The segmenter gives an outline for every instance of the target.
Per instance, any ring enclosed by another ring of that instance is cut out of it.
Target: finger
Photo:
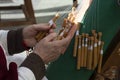
[[[70,43],[71,39],[67,40],[66,44],[63,45],[63,49],[61,53],[62,54],[64,54]]]
[[[77,25],[75,24],[74,24],[68,34],[67,37],[73,38],[74,35],[77,29]]]
[[[57,35],[56,33],[51,33],[44,38],[44,39],[48,41],[52,41]]]
[[[39,31],[43,30],[43,31],[51,29],[50,28],[50,27],[48,23],[44,23],[46,24],[34,24],[33,26],[35,30]]]
[[[57,41],[56,40],[56,44],[61,44],[59,45],[63,46],[63,50],[62,53],[63,55],[69,45],[70,42],[73,37],[75,32],[76,32],[77,28],[77,25],[75,25],[71,28],[70,32],[69,32],[67,37],[61,40]]]
[[[71,28],[70,32],[69,32],[67,37],[66,37],[67,40],[68,38],[68,44],[66,44],[66,47],[68,47],[70,42],[74,35],[77,29],[77,25],[75,25]],[[62,52],[62,54],[64,54],[67,48],[64,48]],[[65,39],[65,38],[64,38],[64,39]]]
[[[62,52],[60,53],[63,54],[64,54],[67,48],[64,48]]]
[[[52,29],[55,29],[56,28],[56,24],[52,24]]]
[[[68,46],[70,42],[69,38],[65,38],[65,39],[53,41],[52,43],[57,45],[55,46],[58,46],[62,48],[63,50],[63,48],[67,48],[67,46]]]
[[[54,31],[55,30],[51,29],[50,28],[49,33],[53,33]]]

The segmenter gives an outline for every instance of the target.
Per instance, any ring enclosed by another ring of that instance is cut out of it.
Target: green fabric
[[[89,35],[92,29],[96,29],[98,33],[99,31],[103,33],[102,39],[105,43],[104,49],[104,53],[105,51],[110,43],[110,42],[120,27],[120,6],[118,6],[117,1],[118,0],[93,0],[92,4],[91,5],[86,14],[85,18],[83,22],[83,27],[81,27],[80,32],[80,33],[84,32],[85,33],[89,33]],[[60,55],[62,56],[56,61],[52,63],[48,66],[47,72],[47,76],[49,80],[89,80],[89,79],[93,72],[83,68],[82,69],[78,71],[77,69],[76,71],[76,58],[73,58],[72,53],[73,55],[74,39],[73,37],[73,41],[72,39],[71,43],[68,48],[64,55]]]

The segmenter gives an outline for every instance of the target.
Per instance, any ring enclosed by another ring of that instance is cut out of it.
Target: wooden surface
[[[108,49],[106,50],[106,54],[104,56],[103,61],[103,65],[102,72],[103,72],[107,69],[112,66],[120,66],[120,30],[119,30],[116,35],[115,35],[113,39],[109,45]]]
[[[15,26],[23,25],[34,24],[36,23],[36,21],[33,8],[31,0],[24,0],[24,4],[19,6],[6,6],[2,7],[1,5],[0,10],[6,10],[4,11],[11,10],[22,10],[25,16],[25,20],[14,20],[10,21],[6,20],[4,21],[0,21],[0,27],[4,27]]]

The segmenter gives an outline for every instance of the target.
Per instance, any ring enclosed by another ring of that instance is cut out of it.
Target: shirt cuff
[[[36,78],[36,80],[41,80],[45,74],[46,73],[45,66],[44,62],[42,60],[37,54],[33,53],[31,53],[25,60],[21,65],[21,67],[26,67],[30,69],[34,74]]]
[[[33,72],[28,68],[24,67],[20,67],[19,69],[18,67],[18,79],[21,80],[36,80],[36,79]]]
[[[20,29],[14,30],[10,30],[8,33],[7,37],[8,49],[9,54],[12,55],[16,53],[19,53],[25,50],[26,50],[26,48],[23,44],[23,32],[22,34],[23,29],[22,28]]]

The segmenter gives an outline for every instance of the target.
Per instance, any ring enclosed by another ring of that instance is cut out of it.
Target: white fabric
[[[22,52],[23,53],[16,54],[12,56],[8,54],[7,41],[7,36],[8,30],[4,31],[6,30],[0,30],[0,47],[1,45],[3,49],[6,56],[7,64],[7,68],[11,62],[15,62],[17,64],[18,68],[18,76],[19,80],[36,80],[34,75],[32,71],[28,68],[24,67],[19,67],[20,64],[24,61],[27,56],[27,55],[26,51]],[[44,76],[42,80],[49,80]]]
[[[8,55],[7,42],[7,36],[8,30],[0,30],[0,43],[4,49],[4,50],[6,54],[7,55]]]
[[[14,54],[13,56],[5,56],[7,57],[8,65],[12,62],[15,62],[17,65],[19,67],[23,61],[24,61],[27,56],[26,51],[23,52],[18,54]]]
[[[8,31],[2,30],[0,30],[0,47],[1,45],[3,49],[6,57],[7,63],[7,68],[10,62],[16,62],[18,66],[23,62],[26,57],[26,55],[21,53],[22,54],[15,54],[14,56],[10,56],[8,53],[7,44],[7,35]],[[36,80],[34,75],[32,71],[29,69],[24,67],[20,67],[19,66],[18,71],[19,80]],[[7,54],[6,55],[6,53],[7,53]]]
[[[36,80],[34,75],[32,71],[29,69],[25,67],[20,67],[18,70],[18,75],[19,75],[18,79],[21,80]]]
[[[44,76],[42,80],[48,80],[46,76]]]

